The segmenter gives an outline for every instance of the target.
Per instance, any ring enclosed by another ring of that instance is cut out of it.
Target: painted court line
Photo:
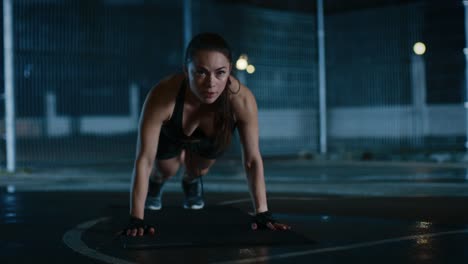
[[[81,254],[94,259],[102,261],[106,263],[125,264],[138,264],[135,262],[131,262],[104,254],[100,252],[90,248],[81,240],[82,233],[96,224],[105,221],[109,219],[109,217],[100,218],[82,223],[76,226],[75,228],[68,231],[64,234],[63,239],[64,243],[73,250]]]
[[[329,252],[334,252],[374,246],[391,243],[401,242],[411,240],[415,240],[423,238],[429,238],[457,234],[468,233],[468,229],[461,229],[459,230],[455,230],[443,232],[406,236],[388,239],[372,241],[341,246],[314,249],[274,255],[228,261],[216,262],[211,264],[234,264],[253,263],[277,259],[282,259]],[[81,254],[107,263],[124,264],[137,264],[132,262],[106,255],[90,248],[81,240],[81,235],[87,229],[100,222],[108,220],[108,217],[103,217],[80,224],[73,229],[66,232],[63,237],[63,240],[66,245],[75,251]]]
[[[400,237],[388,239],[366,242],[334,247],[322,248],[317,249],[300,251],[288,253],[275,255],[250,258],[239,260],[216,262],[211,263],[213,264],[235,264],[254,263],[278,259],[290,258],[295,257],[316,254],[327,252],[334,252],[354,249],[358,248],[362,248],[391,243],[406,241],[411,240],[416,240],[422,238],[428,238],[449,235],[455,234],[468,233],[468,229],[463,229],[459,230],[455,230],[443,232],[434,233],[430,233],[422,235],[417,235]]]
[[[448,235],[468,233],[468,229],[458,229],[449,231],[416,235],[405,236],[387,239],[357,243],[347,245],[298,251],[288,253],[266,256],[257,257],[217,262],[213,262],[212,264],[233,264],[254,263],[278,259],[283,259],[329,252],[335,252],[375,246],[412,240],[444,236]],[[104,254],[96,250],[89,248],[81,239],[82,233],[93,226],[100,222],[107,221],[109,217],[100,218],[85,222],[78,225],[64,234],[63,239],[64,243],[73,250],[83,255],[106,263],[125,264],[136,264],[136,263]],[[316,200],[323,199],[325,198],[302,197],[273,197],[268,200]],[[226,205],[246,202],[251,200],[246,198],[246,199],[231,200],[218,203],[218,205]]]

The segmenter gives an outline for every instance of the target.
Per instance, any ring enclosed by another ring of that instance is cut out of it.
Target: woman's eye
[[[205,73],[205,72],[200,70],[195,72],[197,73],[195,74],[200,75],[204,75]]]
[[[223,71],[221,71],[216,74],[220,75],[223,75],[227,72]]]

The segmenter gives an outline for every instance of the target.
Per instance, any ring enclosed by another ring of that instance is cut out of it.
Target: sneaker
[[[186,209],[195,209],[193,210],[202,209],[204,206],[203,191],[203,186],[202,182],[201,177],[198,177],[198,178],[190,182],[185,182],[187,181],[182,180],[182,185],[185,196],[185,201],[184,199],[183,207]]]
[[[162,207],[162,198],[163,188],[164,182],[158,183],[151,180],[149,180],[148,193],[145,204],[145,209],[154,210],[160,210]]]

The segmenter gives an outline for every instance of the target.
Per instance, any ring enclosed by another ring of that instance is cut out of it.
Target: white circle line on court
[[[68,231],[64,234],[63,239],[64,243],[74,251],[91,258],[96,259],[102,261],[106,263],[123,264],[136,264],[138,263],[128,261],[104,254],[96,250],[90,248],[81,240],[82,233],[91,227],[100,222],[107,221],[110,217],[104,217],[85,222],[78,225],[75,228]]]
[[[428,238],[447,235],[466,233],[468,233],[468,229],[462,229],[458,230],[455,230],[443,232],[423,234],[424,235],[416,235],[400,237],[388,239],[358,243],[342,246],[323,248],[314,249],[281,254],[269,256],[264,256],[260,257],[250,258],[239,260],[216,262],[211,263],[213,264],[234,264],[255,263],[277,259],[296,257],[321,253],[328,252],[334,252],[360,248],[368,247],[390,243],[401,242],[403,241],[414,240],[422,238]]]
[[[390,243],[401,242],[411,240],[416,240],[422,238],[429,238],[457,234],[468,233],[468,229],[461,229],[455,230],[441,232],[424,234],[399,237],[353,244],[333,247],[312,249],[268,256],[264,256],[237,260],[214,262],[211,264],[233,264],[254,263],[271,260],[289,258],[322,253],[327,252],[334,252],[374,246]],[[96,250],[89,248],[81,239],[82,233],[96,224],[109,219],[109,217],[104,217],[85,222],[78,225],[73,229],[66,232],[63,237],[64,243],[73,250],[81,254],[107,263],[124,264],[137,264],[133,262],[106,255]],[[268,200],[309,200],[320,199],[322,198],[302,197],[273,197]],[[218,203],[218,205],[223,205],[239,203],[250,201],[250,199],[237,199]]]
[[[459,230],[455,230],[443,232],[425,234],[400,237],[388,239],[372,241],[341,246],[315,249],[309,250],[299,251],[275,255],[250,258],[239,260],[226,261],[218,262],[214,262],[211,264],[233,264],[254,263],[276,259],[288,258],[321,253],[328,252],[333,252],[353,249],[374,246],[388,243],[392,243],[405,241],[410,240],[414,240],[422,238],[427,238],[455,234],[468,233],[468,229],[461,229]],[[326,198],[312,197],[273,197],[268,199],[269,200],[307,200],[317,200],[324,199]],[[218,205],[227,205],[246,202],[252,199],[247,198],[245,199],[231,200],[218,203]]]

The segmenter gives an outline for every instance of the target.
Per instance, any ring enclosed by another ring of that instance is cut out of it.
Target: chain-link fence
[[[464,89],[464,34],[463,7],[461,1],[416,1],[397,5],[381,6],[331,14],[326,19],[327,45],[327,64],[329,127],[330,152],[351,151],[399,153],[405,152],[458,151],[463,150],[465,127],[462,93]],[[425,44],[427,51],[422,55],[416,55],[412,47],[419,42]]]
[[[17,157],[19,164],[88,164],[110,162],[133,162],[139,115],[146,93],[162,78],[181,69],[184,45],[183,1],[70,0],[66,1],[40,0],[13,0]],[[463,150],[465,137],[464,86],[464,15],[462,1],[385,1],[353,6],[352,1],[325,1],[325,28],[327,91],[327,121],[329,153],[397,153],[413,151]],[[236,58],[245,53],[256,70],[252,75],[240,70],[234,73],[255,93],[259,107],[260,141],[263,156],[284,156],[319,152],[319,122],[317,20],[315,1],[294,1],[294,8],[278,8],[278,0],[273,7],[253,1],[238,1],[192,0],[192,33],[210,31],[222,34],[232,46]],[[413,45],[417,42],[425,43],[428,51],[420,56],[414,54]],[[239,156],[239,143],[236,139],[227,156]]]

